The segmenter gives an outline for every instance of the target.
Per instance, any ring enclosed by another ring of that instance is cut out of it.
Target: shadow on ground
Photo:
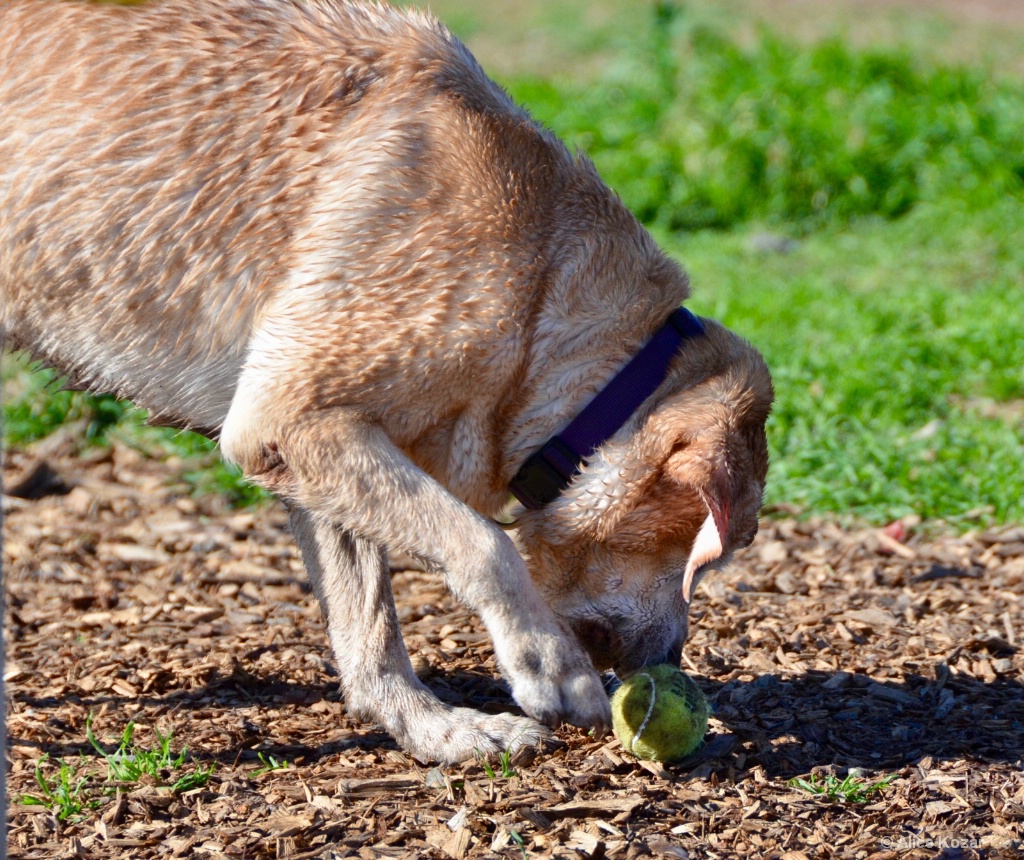
[[[863,675],[812,672],[795,678],[767,674],[749,682],[700,681],[714,707],[715,731],[730,740],[711,748],[721,755],[705,761],[715,773],[738,772],[759,764],[769,777],[786,778],[822,767],[892,769],[919,762],[924,758],[1014,764],[1024,762],[1024,688],[1019,682],[1003,679],[988,683],[953,673],[938,680],[910,675],[900,683],[878,683]],[[343,699],[335,684],[302,685],[256,675],[237,667],[232,674],[211,679],[205,687],[131,699],[106,695],[57,699],[17,695],[17,699],[40,714],[77,705],[87,714],[104,708],[117,712],[129,705],[171,711],[240,710],[256,705],[272,709],[286,706],[309,707],[318,702],[342,703]],[[322,745],[272,744],[266,728],[240,717],[234,726],[232,747],[211,757],[224,764],[257,760],[258,751],[313,762],[349,749],[397,748],[392,738],[368,724],[354,730],[346,737]],[[459,671],[432,678],[431,687],[443,700],[491,711],[517,709],[503,684],[486,672]],[[93,752],[88,746],[62,742],[55,737],[53,741],[26,743],[55,758]],[[55,735],[79,732],[56,715],[47,721]]]

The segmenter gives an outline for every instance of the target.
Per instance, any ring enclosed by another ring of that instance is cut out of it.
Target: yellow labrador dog
[[[610,711],[596,668],[627,673],[647,664],[680,659],[690,599],[700,576],[752,540],[768,467],[764,427],[773,392],[758,352],[716,323],[677,309],[688,296],[687,278],[656,246],[593,169],[517,107],[448,31],[428,16],[350,0],[155,0],[140,7],[42,0],[0,2],[0,332],[83,385],[132,398],[158,421],[218,436],[224,455],[288,503],[294,533],[324,613],[349,712],[380,724],[419,759],[453,761],[533,743],[552,724],[605,728]],[[528,716],[490,715],[441,703],[416,677],[400,635],[385,558],[389,548],[407,551],[437,571],[486,624],[515,699]],[[512,489],[520,502],[512,537],[495,522]]]

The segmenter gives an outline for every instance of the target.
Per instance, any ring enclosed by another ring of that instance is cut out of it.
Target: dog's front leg
[[[354,713],[380,721],[418,758],[460,761],[479,751],[489,753],[534,742],[541,730],[533,721],[449,708],[432,696],[414,676],[401,638],[381,547],[394,547],[410,552],[443,572],[452,591],[478,612],[492,636],[498,663],[511,685],[514,698],[530,716],[550,726],[564,721],[584,727],[606,727],[610,710],[599,679],[586,654],[541,598],[513,544],[499,528],[468,508],[417,467],[395,447],[380,428],[357,413],[338,408],[305,415],[298,421],[275,423],[272,410],[263,411],[254,425],[246,426],[237,416],[253,416],[248,408],[227,419],[222,440],[226,454],[244,467],[250,477],[282,494],[292,506],[297,538],[324,610],[347,701]]]
[[[480,754],[489,756],[538,742],[545,731],[532,720],[507,714],[488,715],[464,708],[456,708],[443,704],[415,677],[398,625],[385,550],[377,544],[298,508],[291,513],[292,528],[327,621],[328,634],[336,658],[349,712],[354,716],[381,724],[406,750],[421,760],[464,761]]]

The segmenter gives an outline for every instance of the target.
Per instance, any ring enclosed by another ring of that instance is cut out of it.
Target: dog
[[[382,726],[417,760],[452,762],[532,745],[562,722],[604,732],[611,718],[598,670],[628,674],[647,664],[680,661],[695,585],[754,538],[768,468],[765,426],[773,395],[769,371],[757,350],[715,322],[679,309],[690,293],[684,271],[666,257],[583,156],[571,152],[488,78],[466,48],[431,16],[353,0],[154,0],[144,5],[8,0],[0,5],[0,335],[68,376],[71,385],[121,395],[150,410],[151,421],[208,433],[250,480],[282,497],[327,627],[349,713]],[[525,716],[444,705],[415,675],[401,636],[387,565],[387,550],[404,550],[438,573],[487,626],[500,669]],[[518,496],[512,532],[501,527],[512,488]]]

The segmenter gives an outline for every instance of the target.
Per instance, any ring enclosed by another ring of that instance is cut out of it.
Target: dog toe
[[[435,761],[452,764],[480,758],[493,759],[503,754],[533,755],[552,741],[552,734],[547,728],[530,718],[508,714],[489,715],[466,708],[445,708],[417,721],[415,736],[406,734],[398,739],[414,757],[423,762]]]
[[[610,705],[599,677],[588,667],[553,679],[533,677],[526,683],[514,685],[513,693],[516,700],[527,713],[539,722],[551,727],[566,724],[602,732],[606,730],[611,721]]]
[[[602,734],[606,731],[611,722],[610,704],[600,679],[592,670],[571,679],[563,688],[562,695],[564,706],[564,721],[581,728],[592,729]]]

